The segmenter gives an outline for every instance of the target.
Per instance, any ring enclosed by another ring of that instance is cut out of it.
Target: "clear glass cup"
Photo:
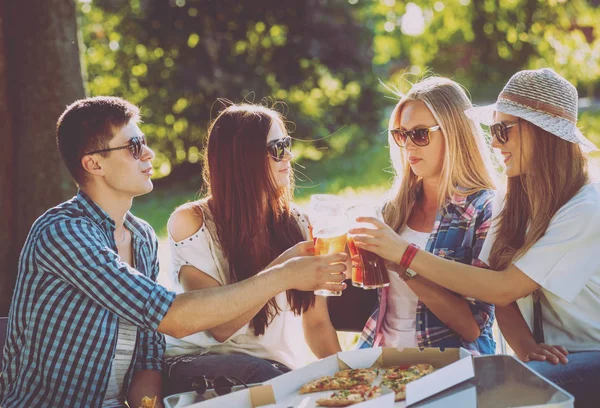
[[[356,246],[352,234],[347,234],[348,245],[352,259],[352,285],[366,289],[375,289],[389,286],[390,282],[388,272],[385,266],[385,260],[378,255],[370,251],[360,248]],[[347,216],[350,221],[350,228],[355,228],[360,227],[367,228],[371,227],[371,224],[363,223],[359,223],[355,220],[359,217],[372,217],[381,220],[383,219],[380,211],[374,207],[366,205],[357,205],[349,207],[346,211]]]
[[[345,250],[347,238],[347,221],[344,202],[341,198],[334,195],[322,194],[311,195],[308,213],[311,223],[311,230],[315,245],[315,255],[323,255],[344,252]],[[343,291],[315,290],[314,293],[321,296],[341,296]]]

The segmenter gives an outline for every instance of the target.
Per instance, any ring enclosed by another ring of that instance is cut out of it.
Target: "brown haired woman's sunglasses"
[[[267,143],[267,151],[270,156],[277,162],[282,161],[285,155],[286,150],[290,151],[291,147],[292,140],[290,136],[285,137],[280,139],[273,140]]]
[[[500,144],[504,144],[508,142],[508,129],[518,124],[518,122],[498,122],[490,125],[490,131],[491,135],[497,139]]]

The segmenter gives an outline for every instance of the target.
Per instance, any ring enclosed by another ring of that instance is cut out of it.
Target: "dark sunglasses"
[[[83,155],[89,155],[99,153],[104,153],[118,150],[129,149],[132,154],[134,159],[136,160],[140,159],[142,153],[143,147],[147,145],[147,142],[144,136],[135,137],[131,138],[128,144],[124,146],[112,148],[98,150],[86,153]]]
[[[408,138],[417,146],[421,147],[426,146],[430,143],[430,132],[439,131],[441,126],[437,125],[427,128],[419,128],[411,130],[406,131],[401,129],[391,129],[390,132],[393,136],[394,140],[399,147],[404,148],[406,144]]]
[[[518,124],[518,122],[512,122],[506,123],[502,122],[498,122],[491,125],[490,128],[491,135],[497,139],[500,144],[504,144],[508,142],[508,129]]]
[[[286,136],[286,137],[268,142],[267,145],[267,151],[270,156],[277,162],[282,161],[285,155],[286,150],[290,151],[291,147],[292,140],[290,136]]]
[[[202,395],[209,389],[213,389],[219,396],[231,393],[233,387],[237,385],[243,385],[246,389],[249,386],[237,377],[219,376],[214,379],[209,379],[202,375],[200,376],[191,377],[191,386],[198,395]]]

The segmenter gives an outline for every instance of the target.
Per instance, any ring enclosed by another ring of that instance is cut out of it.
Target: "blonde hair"
[[[410,101],[422,101],[433,115],[443,135],[445,150],[438,194],[438,203],[441,208],[447,199],[455,195],[467,196],[480,191],[495,188],[495,174],[491,161],[491,150],[486,142],[482,129],[465,115],[463,111],[473,107],[464,89],[457,83],[447,78],[430,77],[412,86],[407,94],[402,97],[392,112],[389,123],[389,129],[398,128],[403,107]],[[395,179],[392,187],[388,192],[383,213],[386,223],[398,232],[405,226],[421,189],[422,179],[415,174],[388,130],[388,140],[390,147],[390,155],[395,173]]]
[[[528,251],[545,233],[551,220],[558,210],[570,200],[588,180],[587,160],[583,154],[579,145],[562,139],[520,118],[518,131],[521,132],[521,151],[525,147],[532,150],[531,160],[520,176],[508,178],[505,204],[498,218],[498,228],[495,241],[490,254],[490,268],[497,270],[503,270]],[[526,165],[520,156],[521,170]],[[523,128],[528,131],[522,133]]]

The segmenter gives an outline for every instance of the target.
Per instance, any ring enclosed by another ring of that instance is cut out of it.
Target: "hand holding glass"
[[[315,246],[315,255],[322,255],[345,252],[347,232],[347,220],[344,210],[344,203],[342,199],[333,195],[322,194],[312,195],[309,207],[309,214]],[[323,296],[341,296],[342,291],[317,290],[313,293]]]
[[[373,289],[390,286],[389,276],[386,268],[384,259],[378,255],[374,253],[358,247],[355,245],[353,237],[349,233],[348,238],[348,245],[352,259],[352,282],[353,286],[361,287],[364,289]],[[358,205],[347,208],[347,213],[352,228],[357,227],[369,227],[369,224],[355,222],[358,217],[372,217],[382,219],[381,215],[375,208],[364,205]]]

